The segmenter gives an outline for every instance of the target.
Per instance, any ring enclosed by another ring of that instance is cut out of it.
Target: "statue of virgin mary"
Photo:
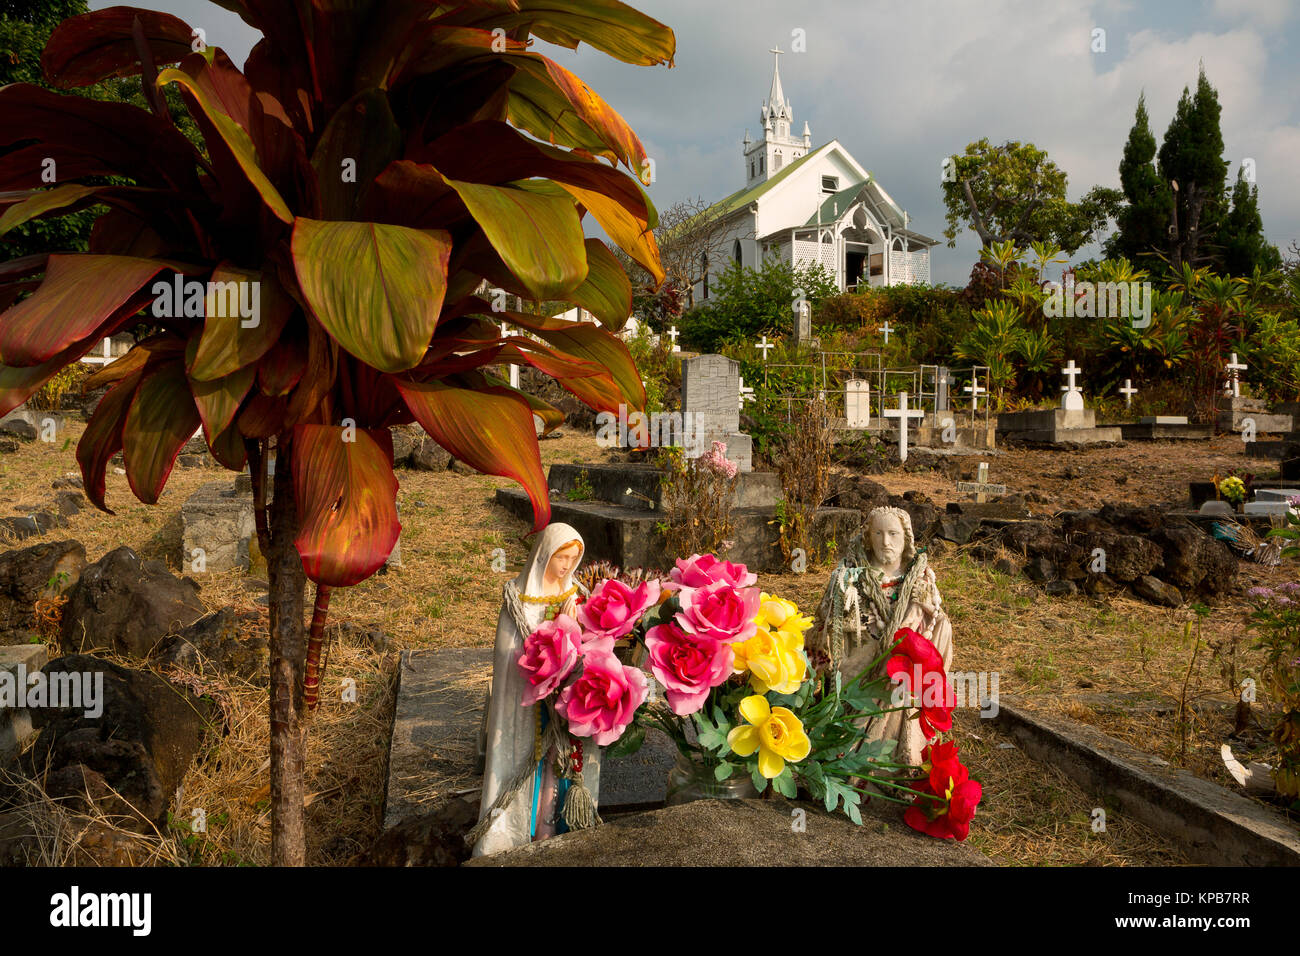
[[[572,818],[565,803],[571,788],[591,796],[586,824],[593,820],[599,791],[600,750],[589,742],[576,742],[560,732],[545,701],[526,707],[520,703],[527,685],[516,663],[526,637],[545,620],[563,613],[574,617],[578,596],[588,592],[573,576],[584,551],[583,538],[571,525],[552,522],[536,538],[523,571],[503,586],[503,601],[496,632],[492,692],[488,707],[485,769],[479,823],[471,833],[474,856],[492,854],[564,832]]]

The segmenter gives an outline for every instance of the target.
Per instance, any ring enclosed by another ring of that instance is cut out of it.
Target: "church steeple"
[[[759,117],[762,130],[762,139],[751,141],[747,130],[742,146],[745,160],[747,187],[766,180],[790,163],[806,154],[811,146],[811,133],[806,121],[802,137],[797,137],[792,133],[793,109],[784,92],[779,71],[779,56],[783,51],[775,47],[770,51],[774,56],[774,70],[768,97],[762,104]]]

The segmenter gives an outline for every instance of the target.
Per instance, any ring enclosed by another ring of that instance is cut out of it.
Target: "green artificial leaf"
[[[850,820],[857,825],[861,826],[863,822],[861,816],[860,811],[857,805],[853,803],[846,803],[845,807],[845,811]]]
[[[605,758],[613,758],[629,756],[639,750],[645,739],[645,726],[638,721],[634,721],[624,732],[617,741],[607,747],[605,751]]]
[[[715,769],[714,774],[716,780],[720,782],[731,777],[736,767],[731,762],[723,761]]]
[[[824,797],[824,806],[827,812],[833,812],[838,804],[839,800],[839,792],[834,782],[828,779]]]
[[[768,779],[762,775],[760,771],[756,767],[751,770],[751,779],[758,793],[764,793],[768,784]]]
[[[695,714],[698,740],[699,745],[705,749],[720,754],[730,751],[727,736],[719,727],[710,722],[702,710]]]
[[[773,786],[776,791],[789,799],[794,799],[797,794],[797,790],[794,781],[791,765],[787,763],[780,774],[773,781]]]

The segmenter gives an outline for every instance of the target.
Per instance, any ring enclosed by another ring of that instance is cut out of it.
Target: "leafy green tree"
[[[1119,168],[1122,189],[1126,202],[1116,216],[1117,231],[1106,241],[1105,252],[1108,259],[1126,258],[1142,264],[1167,247],[1168,231],[1173,204],[1173,196],[1168,181],[1162,178],[1154,163],[1157,151],[1156,142],[1150,128],[1144,93],[1139,98],[1134,121]]]
[[[1258,206],[1258,187],[1245,179],[1240,168],[1232,193],[1232,204],[1219,229],[1218,241],[1221,251],[1224,272],[1232,276],[1249,277],[1258,269],[1263,272],[1280,269],[1281,257],[1276,247],[1267,241],[1263,233],[1262,221]]]
[[[1033,144],[1011,141],[994,146],[985,138],[967,145],[965,155],[954,157],[953,176],[942,183],[947,225],[944,233],[950,247],[955,247],[957,234],[967,227],[977,233],[984,248],[996,242],[1010,242],[1025,248],[1035,242],[1051,242],[1069,255],[1093,240],[1118,211],[1122,194],[1117,190],[1095,186],[1075,204],[1066,199],[1068,181],[1065,173]]]
[[[1220,125],[1221,109],[1216,92],[1207,79],[1202,65],[1194,95],[1185,87],[1158,152],[1158,169],[1162,182],[1169,184],[1173,197],[1165,244],[1171,269],[1178,274],[1184,264],[1218,266],[1218,261],[1210,242],[1217,234],[1225,203],[1225,185],[1228,163],[1223,158],[1223,141]]]
[[[734,260],[716,281],[716,286],[707,304],[688,311],[683,317],[683,335],[686,342],[706,352],[718,351],[723,342],[754,339],[761,335],[788,335],[793,333],[796,302],[801,298],[811,304],[813,323],[817,322],[817,305],[821,300],[837,295],[839,290],[833,276],[819,264],[797,269],[770,256],[759,269],[739,266]]]

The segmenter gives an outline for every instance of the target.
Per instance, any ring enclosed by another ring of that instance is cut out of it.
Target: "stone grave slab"
[[[1051,408],[1050,409],[998,414],[997,430],[1000,435],[1019,441],[1052,444],[1072,443],[1085,444],[1101,442],[1117,442],[1123,440],[1122,429],[1116,426],[1097,427],[1094,409]]]
[[[391,739],[383,828],[387,829],[426,811],[435,800],[481,785],[482,773],[477,766],[477,745],[486,692],[491,678],[493,648],[487,647],[402,651]]]
[[[1256,488],[1254,492],[1255,501],[1260,502],[1286,502],[1289,498],[1300,494],[1300,490],[1292,488]]]
[[[1272,515],[1285,516],[1291,507],[1284,501],[1254,501],[1243,503],[1243,513],[1247,515]]]
[[[4,707],[0,709],[0,767],[7,766],[36,735],[30,713],[26,708],[12,708]],[[48,662],[48,652],[44,643],[0,646],[0,672],[14,675],[15,682],[21,664],[29,675],[39,670]]]
[[[684,424],[690,423],[689,431],[691,438],[686,444],[688,456],[696,457],[709,451],[713,440],[723,440],[727,446],[727,457],[742,471],[752,471],[752,443],[749,436],[740,432],[739,416],[740,396],[739,362],[721,355],[705,354],[682,361],[681,408]]]
[[[995,418],[985,420],[981,415],[973,418],[950,411],[945,412],[927,415],[924,421],[914,427],[915,446],[933,449],[957,448],[973,451],[993,451],[997,445],[997,428]],[[956,441],[944,441],[944,435],[950,421],[953,430],[950,434]]]
[[[661,510],[663,494],[661,477],[664,473],[653,465],[637,463],[556,463],[551,465],[548,474],[548,487],[555,496],[564,498],[583,481],[590,486],[594,500],[636,509]],[[780,480],[775,472],[739,472],[733,507],[772,507],[781,496]]]
[[[1300,457],[1300,433],[1293,433],[1278,440],[1257,440],[1246,443],[1245,451],[1247,456],[1251,458],[1285,461]]]
[[[255,531],[252,496],[226,480],[204,483],[183,504],[181,510],[183,527],[182,544],[184,572],[249,569],[249,542]]]
[[[621,815],[594,829],[566,834],[497,854],[472,859],[463,865],[479,867],[522,866],[594,867],[598,866],[847,867],[877,866],[940,867],[993,866],[993,862],[967,843],[935,839],[912,830],[902,822],[902,806],[877,800],[862,806],[863,825],[858,827],[841,814],[827,814],[819,804],[778,799],[700,800],[652,811]],[[792,826],[795,810],[803,810],[804,830]]]

